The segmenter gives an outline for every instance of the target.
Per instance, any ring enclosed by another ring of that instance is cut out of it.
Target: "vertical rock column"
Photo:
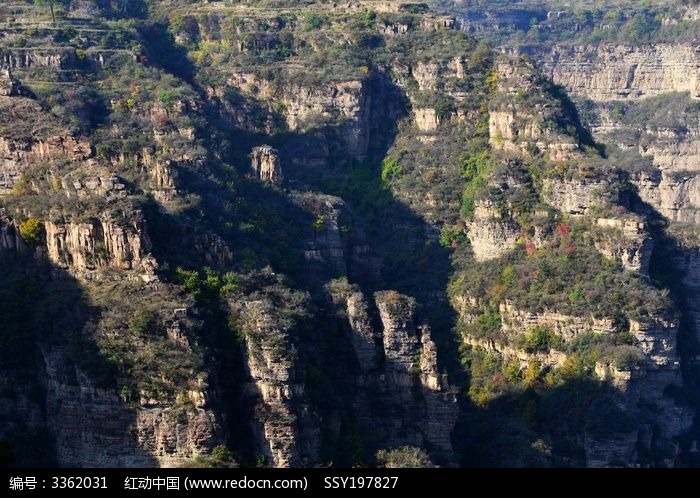
[[[423,439],[424,445],[447,461],[451,461],[453,457],[451,435],[457,416],[457,407],[455,395],[443,382],[437,368],[437,349],[431,337],[430,328],[426,325],[416,326],[416,303],[413,298],[391,291],[375,293],[375,301],[383,326],[382,341],[385,359],[385,376],[390,397],[404,409],[404,413],[414,413],[418,418],[410,421],[404,419],[404,423],[415,423]]]
[[[260,448],[270,464],[276,467],[298,467],[315,462],[318,457],[319,430],[312,417],[306,397],[298,351],[293,342],[293,331],[296,323],[289,310],[280,310],[280,306],[265,295],[262,299],[230,303],[235,314],[239,316],[245,336],[245,357],[247,369],[251,379],[250,392],[259,399],[256,408],[256,428]]]
[[[251,168],[253,173],[258,180],[278,185],[282,183],[283,179],[281,164],[278,151],[270,146],[265,145],[253,148],[251,155]]]

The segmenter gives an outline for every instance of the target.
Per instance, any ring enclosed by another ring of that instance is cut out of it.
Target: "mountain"
[[[509,2],[297,1],[76,0],[45,5],[16,1],[0,4],[0,348],[0,441],[4,463],[20,466],[109,467],[160,466],[338,466],[673,466],[697,464],[697,345],[700,256],[696,220],[700,99],[697,5],[652,1],[643,9],[618,3]]]

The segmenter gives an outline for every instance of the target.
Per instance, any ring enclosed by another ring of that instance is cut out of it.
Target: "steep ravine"
[[[551,83],[569,83],[572,97],[585,96],[601,109],[595,140],[605,142],[604,128],[619,132],[625,123],[605,121],[603,111],[618,95],[634,103],[668,91],[693,92],[693,50],[601,48],[602,69],[582,63],[589,56],[574,49],[530,61],[513,54],[499,54],[457,29],[455,19],[400,2],[381,0],[338,5],[312,3],[313,15],[302,15],[285,5],[185,3],[150,2],[148,14],[130,13],[125,21],[103,21],[125,15],[107,8],[94,18],[80,5],[67,12],[74,32],[28,31],[14,8],[0,9],[9,26],[0,41],[0,292],[10,325],[3,333],[3,375],[18,381],[2,387],[0,439],[14,445],[17,465],[38,462],[33,441],[50,441],[47,462],[65,466],[372,466],[418,453],[407,465],[675,466],[694,412],[674,396],[690,386],[682,376],[678,315],[666,292],[655,286],[654,244],[660,244],[658,218],[640,200],[676,221],[694,222],[693,180],[678,180],[695,167],[695,131],[650,129],[644,151],[654,164],[635,176],[614,162],[585,132],[567,97]],[[673,253],[685,276],[682,285],[695,286],[696,253]],[[639,68],[618,88],[629,61]],[[20,354],[34,360],[23,365],[11,360]]]
[[[699,331],[697,317],[699,312],[694,281],[695,268],[694,262],[697,257],[698,189],[696,184],[699,161],[697,136],[700,132],[700,113],[697,104],[700,54],[694,45],[657,43],[646,45],[585,45],[557,46],[550,49],[527,47],[523,49],[554,82],[563,86],[586,110],[583,114],[596,140],[620,150],[617,157],[629,156],[629,178],[634,185],[641,202],[634,206],[643,213],[650,213],[668,227],[667,234],[657,229],[655,235],[659,256],[652,259],[652,276],[670,282],[683,314],[680,357],[688,390],[697,385],[695,359]],[[694,427],[685,437],[683,458],[693,463],[698,430]]]

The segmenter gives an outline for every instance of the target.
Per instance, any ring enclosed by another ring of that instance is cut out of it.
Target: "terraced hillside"
[[[475,466],[676,466],[692,446],[692,386],[681,373],[679,310],[655,272],[655,247],[665,247],[665,232],[635,191],[637,177],[587,129],[572,101],[537,60],[493,48],[463,30],[459,20],[420,3],[387,1],[219,2],[85,0],[66,3],[54,13],[24,1],[0,5],[0,307],[3,313],[0,438],[14,464],[56,464],[64,466]]]

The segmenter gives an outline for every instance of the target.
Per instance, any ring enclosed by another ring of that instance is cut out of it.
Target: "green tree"
[[[532,354],[540,352],[548,352],[550,348],[559,345],[559,342],[554,334],[550,330],[543,326],[537,325],[528,330],[522,341],[522,348],[528,353]]]
[[[155,311],[146,309],[138,309],[127,321],[128,330],[139,336],[154,335],[158,333],[160,328],[159,317]]]
[[[402,171],[402,167],[396,159],[386,158],[382,162],[382,166],[381,177],[383,184],[387,185],[396,178],[401,175]]]
[[[22,239],[29,244],[34,245],[38,244],[42,237],[43,233],[43,222],[37,218],[31,217],[21,223],[19,228]]]
[[[55,14],[55,9],[54,11],[55,6],[67,6],[70,2],[70,0],[33,0],[34,4],[38,6],[49,6],[52,18],[52,21],[55,25],[56,21]]]

